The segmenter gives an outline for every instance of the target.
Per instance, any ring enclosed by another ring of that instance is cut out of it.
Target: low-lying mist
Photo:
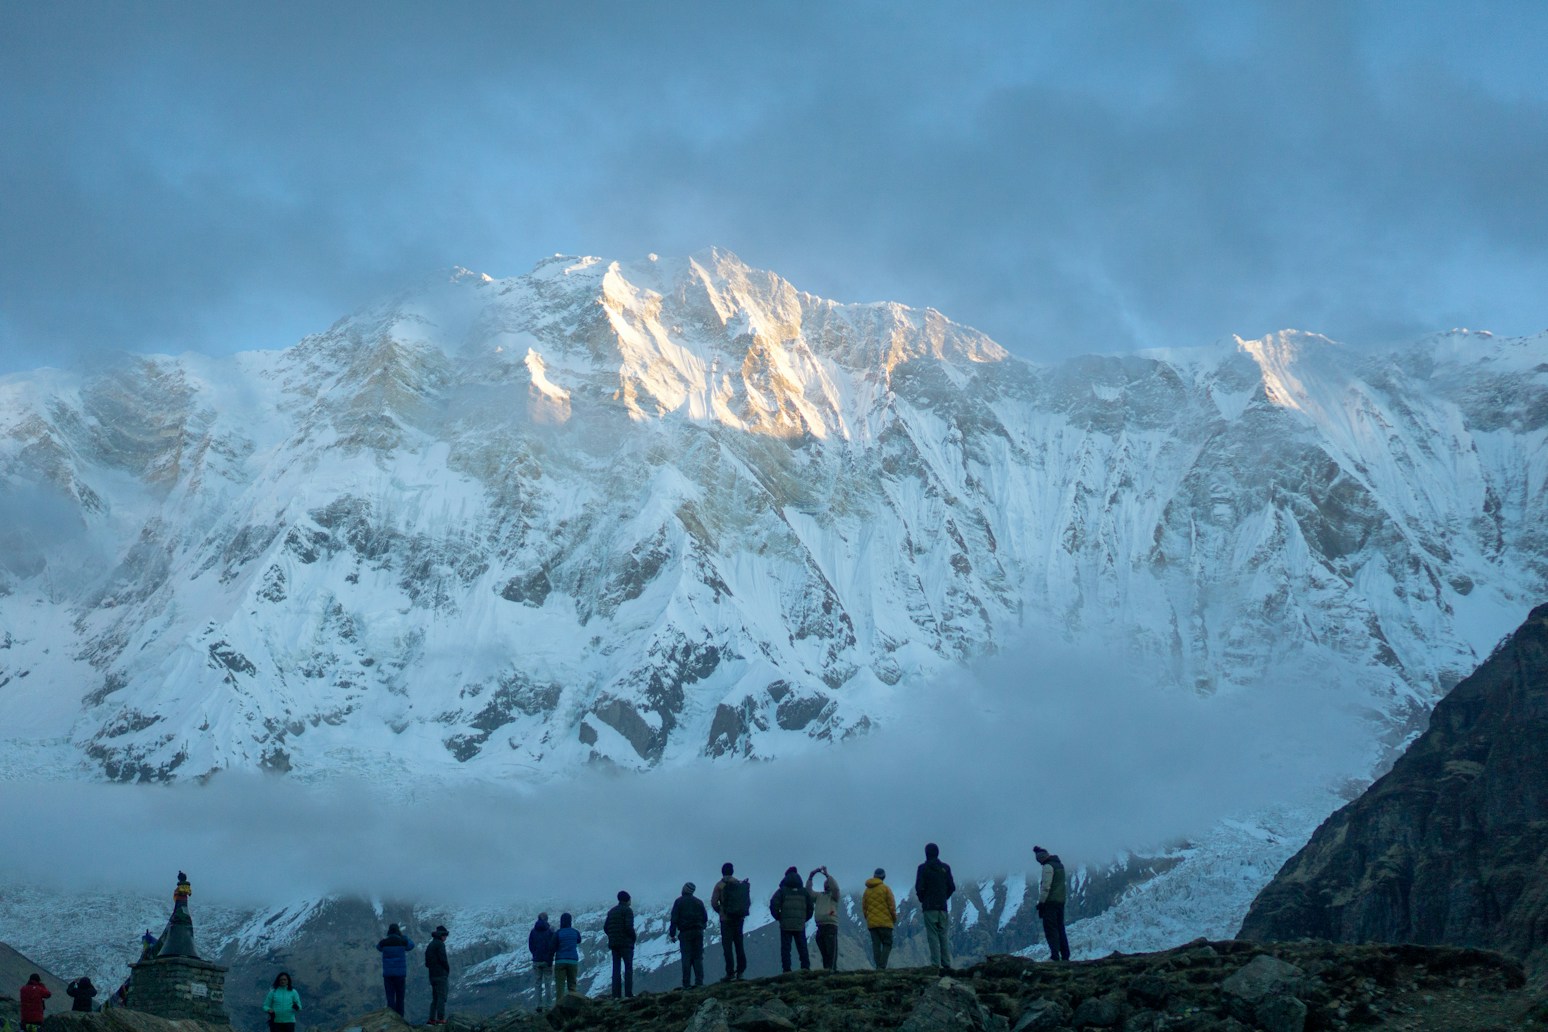
[[[13,845],[0,860],[0,879],[44,889],[160,892],[179,868],[190,872],[202,900],[238,904],[280,903],[332,892],[437,904],[490,904],[529,899],[583,907],[627,887],[642,905],[669,902],[686,879],[707,890],[725,859],[768,892],[786,867],[828,865],[846,890],[857,889],[875,867],[886,867],[897,889],[908,890],[925,842],[936,841],[961,880],[1029,870],[1034,842],[1062,854],[1067,864],[1104,864],[1123,851],[1156,847],[1199,832],[1224,817],[1245,813],[1370,769],[1374,736],[1347,688],[1297,677],[1208,698],[1153,686],[1140,664],[1043,644],[999,656],[950,681],[900,690],[896,717],[867,736],[773,761],[720,763],[634,774],[598,769],[536,785],[417,783],[405,788],[354,782],[303,784],[275,777],[229,773],[201,785],[135,786],[52,782],[5,786],[0,814]]]

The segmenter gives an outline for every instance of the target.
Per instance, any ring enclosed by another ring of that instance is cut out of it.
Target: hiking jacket
[[[20,1001],[20,1021],[24,1024],[41,1024],[45,1019],[45,1000],[53,995],[44,984],[29,982],[22,986],[19,993]]]
[[[555,932],[546,921],[538,920],[529,933],[528,946],[534,964],[547,964],[554,962],[557,945]]]
[[[1054,854],[1049,854],[1047,859],[1043,861],[1039,889],[1038,903],[1064,903],[1067,898],[1067,881],[1065,869],[1059,857]]]
[[[838,884],[831,875],[826,877],[823,890],[817,893],[812,889],[815,873],[807,877],[806,890],[813,898],[815,922],[820,926],[827,925],[837,926],[839,922],[838,907],[840,892]]]
[[[634,915],[630,904],[621,902],[609,911],[605,919],[603,928],[610,949],[617,952],[627,952],[633,949],[637,937],[634,925]]]
[[[791,873],[784,878],[770,900],[770,912],[783,932],[802,932],[814,913],[814,894],[804,888],[797,873]]]
[[[578,964],[580,958],[578,948],[581,941],[580,932],[571,926],[562,926],[554,934],[555,951],[553,957],[555,963],[567,963]]]
[[[895,895],[882,879],[871,877],[865,883],[866,887],[862,897],[862,912],[868,928],[894,928],[898,922]]]
[[[89,1012],[93,1009],[93,999],[99,992],[89,978],[84,976],[68,984],[66,991],[73,1001],[72,1011]]]
[[[742,881],[732,876],[725,876],[715,884],[711,892],[710,907],[720,916],[722,921],[738,917],[745,918],[748,914],[736,915],[731,915],[724,912],[725,894],[728,885]]]
[[[927,860],[918,866],[916,875],[915,894],[921,909],[927,911],[944,911],[948,909],[948,900],[955,891],[956,885],[949,865],[936,858]]]
[[[433,937],[431,943],[427,945],[424,956],[425,964],[430,978],[449,976],[450,969],[446,946],[443,938]]]
[[[391,934],[379,941],[376,947],[381,954],[383,976],[407,976],[407,969],[406,953],[415,949],[415,944],[405,936],[400,934]]]
[[[669,935],[674,935],[680,932],[703,931],[708,925],[708,916],[704,903],[692,894],[684,893],[677,898],[672,907],[669,922]]]
[[[299,994],[292,988],[274,987],[269,990],[265,998],[262,1008],[265,1012],[271,1013],[275,1024],[294,1024],[296,1020],[296,1013],[302,1009]]]

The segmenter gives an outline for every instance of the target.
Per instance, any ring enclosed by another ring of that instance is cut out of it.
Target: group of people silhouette
[[[680,946],[683,988],[704,984],[704,946],[712,911],[717,919],[725,969],[724,982],[746,978],[745,926],[753,907],[750,880],[738,878],[733,864],[726,861],[705,905],[693,882],[685,882],[669,913],[668,938]],[[766,904],[778,931],[781,971],[812,968],[806,926],[815,920],[815,938],[823,970],[837,970],[842,892],[837,880],[825,865],[811,869],[803,882],[798,867],[789,866]],[[570,912],[561,913],[557,927],[550,926],[547,912],[539,914],[528,935],[537,1007],[542,1010],[566,994],[576,992],[582,936]],[[925,861],[917,866],[914,887],[931,968],[952,972],[948,905],[957,888],[950,865],[941,860],[939,848],[934,842],[924,845]],[[1052,960],[1071,958],[1063,921],[1069,886],[1061,859],[1037,845],[1032,854],[1042,868],[1036,904]],[[631,894],[621,889],[600,926],[612,960],[612,997],[634,996],[633,971],[637,934]],[[878,970],[887,970],[899,917],[897,900],[880,867],[866,881],[858,908],[870,938],[872,964]],[[387,1007],[404,1016],[409,956],[417,947],[397,922],[377,944]],[[423,954],[431,992],[427,1025],[445,1024],[451,969],[446,946],[449,930],[438,924]],[[262,1002],[271,1032],[293,1032],[303,1003],[288,971],[280,971]],[[23,1032],[39,1032],[50,993],[36,973],[20,991]],[[69,984],[76,1010],[90,1010],[97,989],[84,977]],[[191,887],[181,871],[174,897],[173,921],[186,914]],[[146,931],[141,961],[153,955],[159,942]],[[121,1003],[127,982],[111,1002]]]

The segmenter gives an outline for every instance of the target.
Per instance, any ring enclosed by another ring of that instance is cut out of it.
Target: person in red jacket
[[[45,1018],[45,1002],[52,994],[43,983],[40,974],[32,973],[26,983],[20,990],[20,1020],[25,1032],[38,1032]]]

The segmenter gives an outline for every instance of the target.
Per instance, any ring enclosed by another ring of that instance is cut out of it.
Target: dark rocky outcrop
[[[229,1024],[211,1024],[192,1019],[169,1019],[125,1008],[110,1008],[93,1012],[65,1012],[48,1016],[43,1025],[43,1032],[230,1032]]]
[[[1548,979],[1548,607],[1536,607],[1524,624],[1435,708],[1428,727],[1388,772],[1360,797],[1331,816],[1256,898],[1241,929],[1241,938],[1260,941],[1314,938],[1345,942],[1404,942],[1477,946],[1500,950],[1523,961],[1534,980]]]
[[[1199,940],[1165,952],[1056,964],[999,954],[945,978],[926,968],[879,971],[806,972],[641,995],[627,1001],[570,996],[550,1011],[510,1010],[481,1019],[453,1012],[446,1032],[924,1032],[1068,1032],[1105,1028],[1120,1032],[1303,1032],[1383,1027],[1428,1032],[1477,1032],[1520,1027],[1541,1003],[1525,987],[1521,966],[1496,953],[1451,947],[1334,945],[1328,943],[1258,944]],[[376,1013],[343,1026],[363,1032],[393,1032],[398,1025]]]

